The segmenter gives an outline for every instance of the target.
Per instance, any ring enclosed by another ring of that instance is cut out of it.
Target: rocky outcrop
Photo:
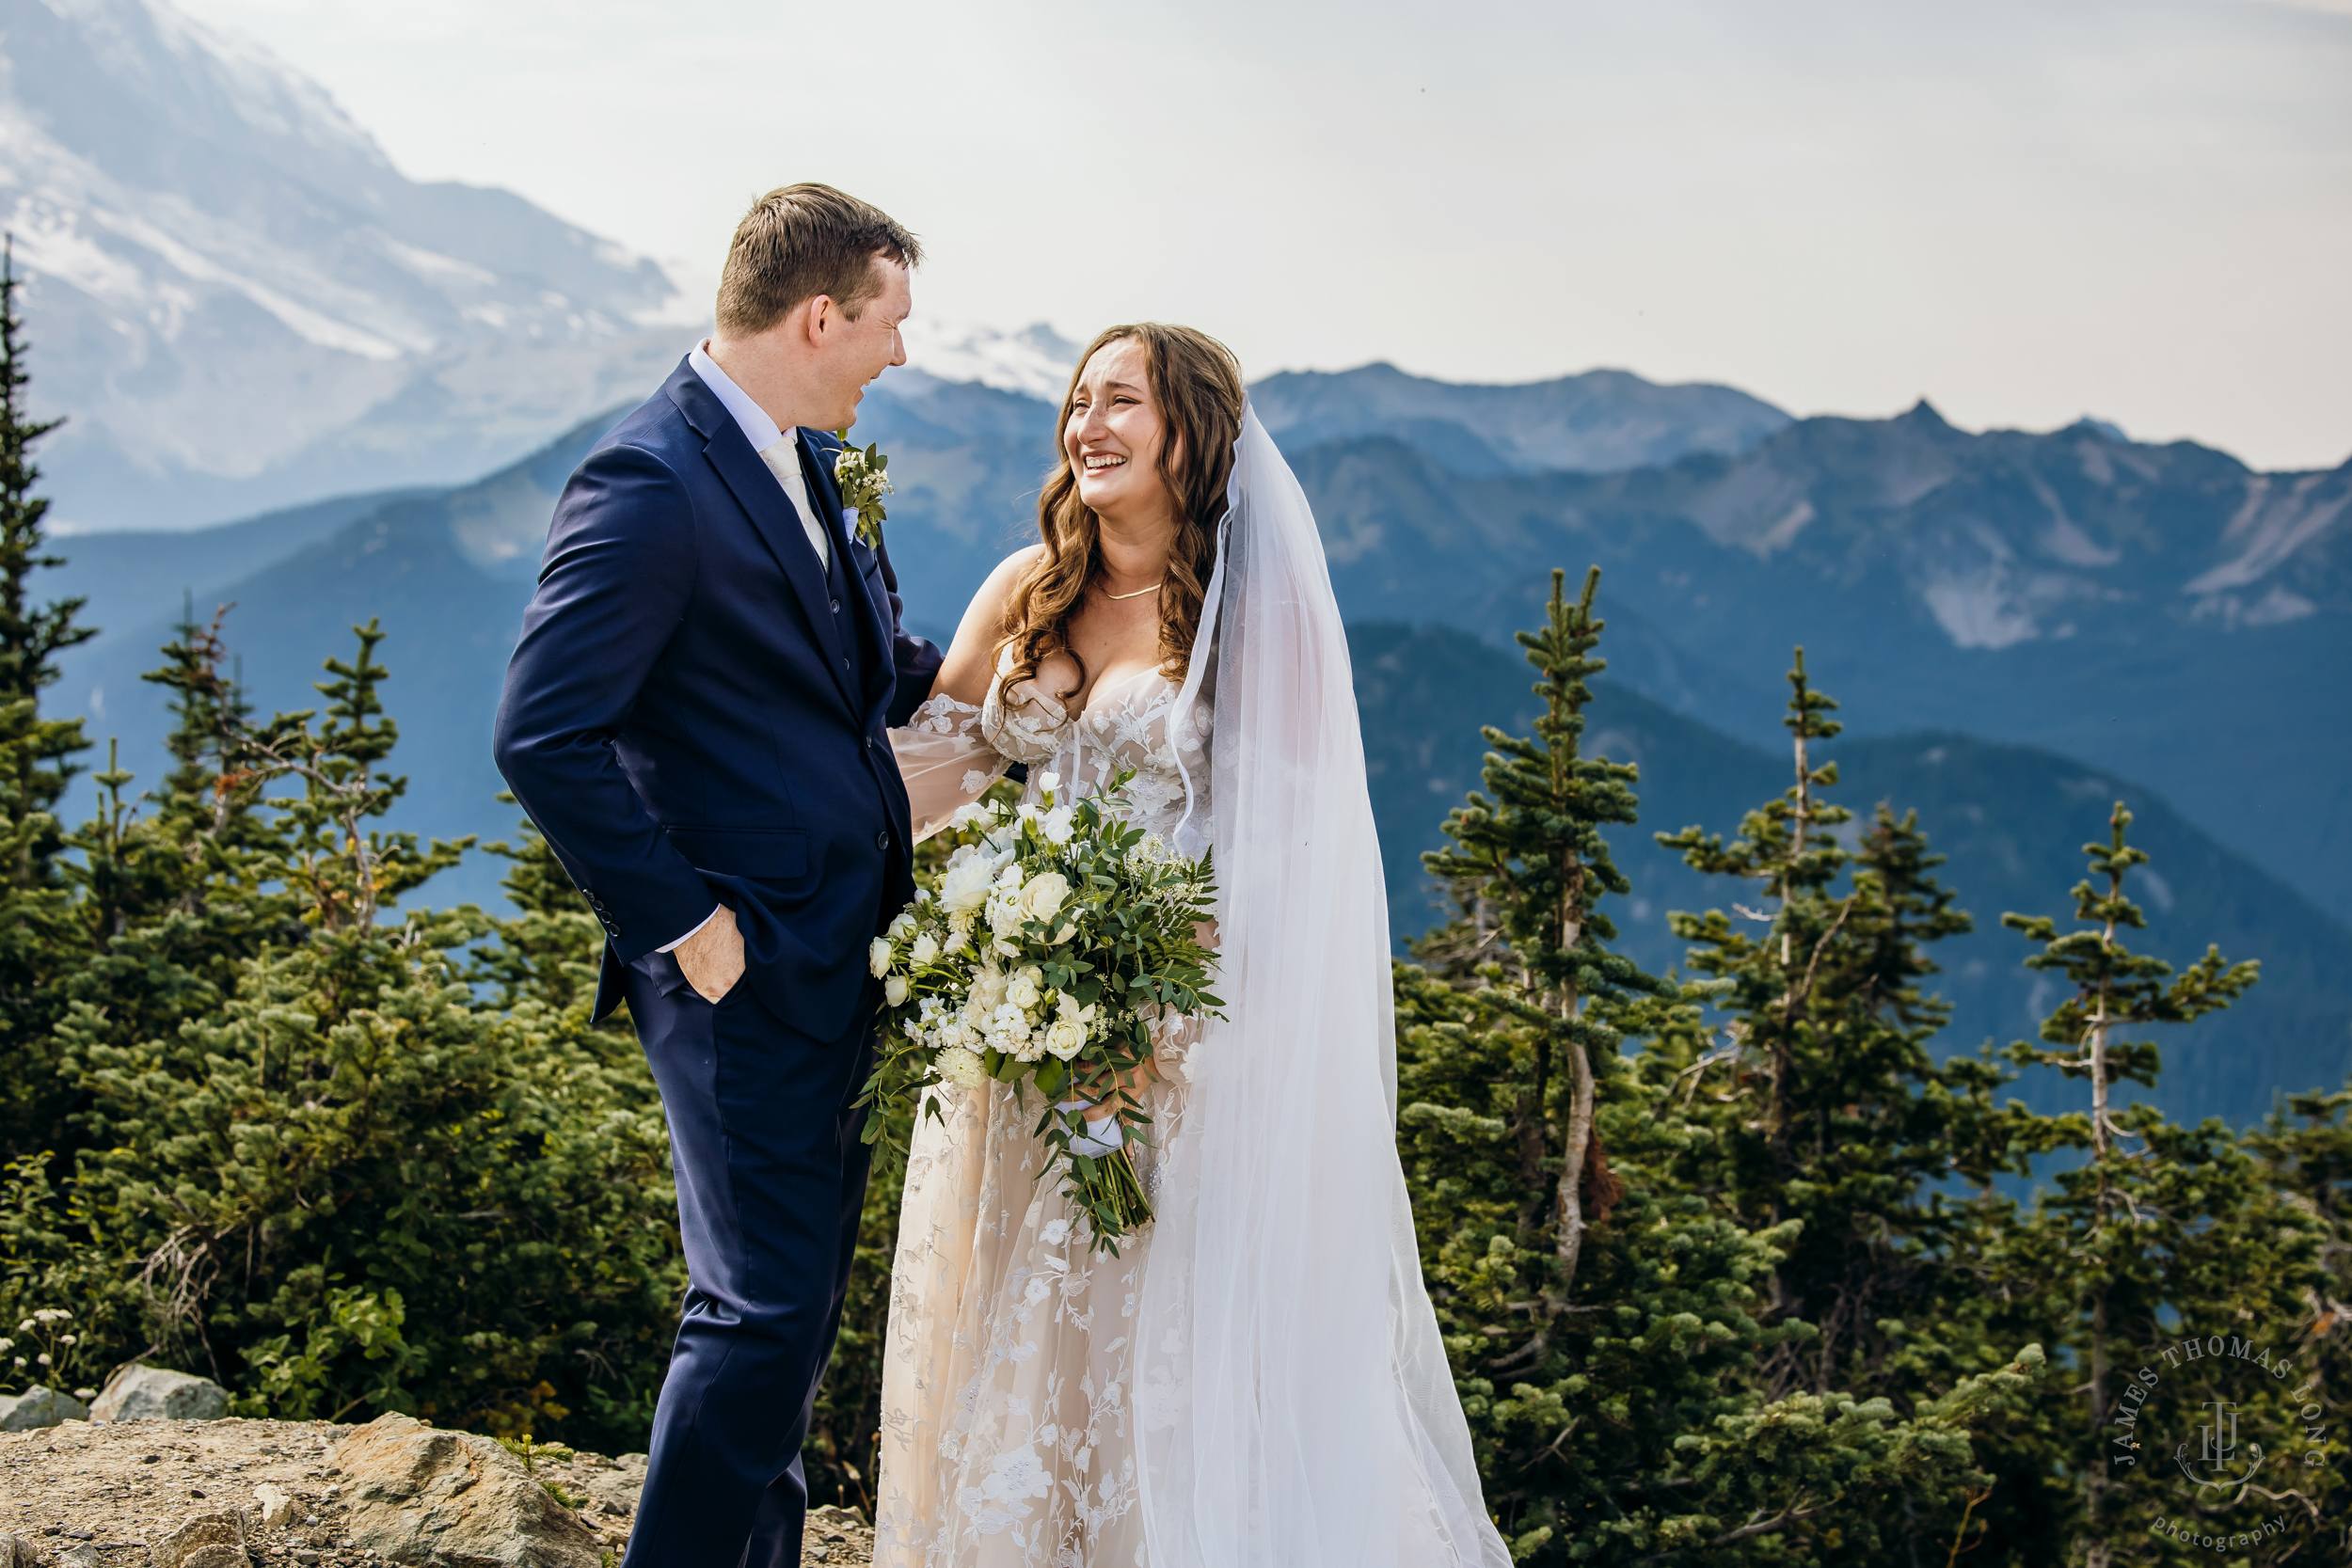
[[[331,1458],[342,1473],[342,1497],[347,1509],[340,1531],[354,1546],[422,1568],[599,1568],[604,1554],[596,1537],[570,1509],[558,1502],[515,1456],[489,1437],[435,1429],[407,1417],[386,1414],[336,1443]]]
[[[242,1514],[235,1513],[218,1513],[194,1518],[150,1546],[150,1568],[248,1568],[246,1526]]]
[[[90,1410],[72,1396],[36,1384],[20,1396],[0,1396],[0,1432],[21,1432],[57,1425],[68,1420],[89,1420]],[[5,1568],[5,1559],[0,1559],[0,1568]]]
[[[210,1380],[167,1369],[134,1364],[114,1374],[88,1412],[87,1418],[97,1422],[168,1419],[215,1420],[226,1417],[230,1399],[225,1389]]]

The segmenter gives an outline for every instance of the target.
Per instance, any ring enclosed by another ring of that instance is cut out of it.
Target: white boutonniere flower
[[[834,475],[844,505],[844,520],[870,549],[881,548],[881,525],[887,517],[881,498],[893,492],[885,474],[889,459],[872,443],[861,451],[848,444],[847,428],[834,433],[845,444],[834,459]]]

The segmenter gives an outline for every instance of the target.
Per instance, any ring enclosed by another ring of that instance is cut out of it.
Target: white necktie
[[[822,568],[830,569],[830,552],[828,535],[816,519],[808,498],[805,478],[799,461],[797,434],[787,432],[782,439],[757,453],[779,482],[792,504]]]

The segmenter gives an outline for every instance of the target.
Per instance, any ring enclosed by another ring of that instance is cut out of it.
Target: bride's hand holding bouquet
[[[958,813],[946,830],[956,846],[935,886],[926,886],[872,945],[871,968],[884,985],[876,1066],[859,1103],[869,1106],[866,1140],[880,1138],[890,1111],[921,1096],[924,1114],[941,1115],[934,1089],[985,1090],[993,1081],[1039,1094],[1038,1137],[1053,1151],[1043,1169],[1066,1174],[1068,1198],[1085,1214],[1095,1248],[1109,1251],[1152,1218],[1127,1144],[1150,1139],[1150,1118],[1134,1091],[1152,1074],[1156,1043],[1191,1019],[1221,1016],[1221,1003],[1205,990],[1213,956],[1202,941],[1216,895],[1209,859],[1187,859],[1104,807],[1124,789],[1124,774],[1102,796],[1065,801],[1051,774],[1041,777],[1042,803],[974,802]]]

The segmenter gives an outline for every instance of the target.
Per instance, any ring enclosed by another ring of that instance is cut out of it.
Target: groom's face
[[[879,293],[866,300],[854,320],[835,308],[827,310],[821,326],[818,368],[826,406],[823,428],[839,429],[854,424],[864,388],[888,367],[907,362],[899,330],[912,309],[910,278],[907,267],[877,255],[870,262],[882,285]]]

